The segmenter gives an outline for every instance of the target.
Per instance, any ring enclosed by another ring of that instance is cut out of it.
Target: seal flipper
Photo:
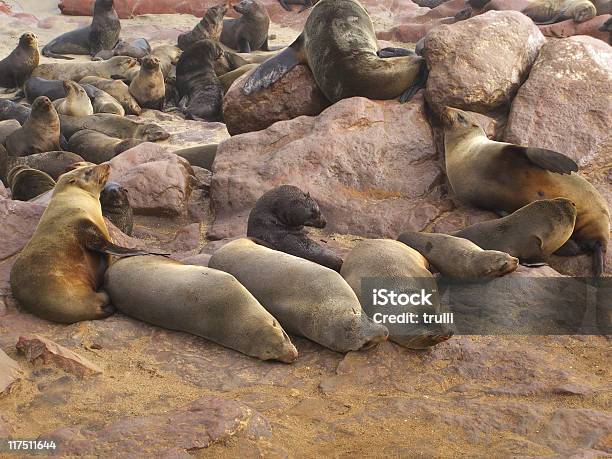
[[[603,275],[605,268],[605,254],[606,252],[602,243],[598,241],[594,244],[593,251],[593,269],[594,277],[599,278]]]
[[[77,233],[79,241],[86,249],[93,251],[118,256],[156,255],[169,255],[166,253],[158,253],[142,250],[118,246],[107,239],[103,233],[90,220],[84,220],[79,223]]]
[[[504,153],[516,153],[524,155],[531,163],[543,169],[560,174],[570,174],[578,171],[578,165],[570,158],[565,155],[552,150],[542,149],[544,148],[526,147],[511,145],[506,145],[503,150]]]
[[[383,58],[397,57],[406,56],[414,56],[415,52],[411,50],[403,48],[391,47],[386,47],[377,51],[378,57]]]
[[[47,47],[44,47],[41,54],[46,57],[48,57],[58,59],[70,60],[74,60],[74,58],[55,53],[47,49]]]
[[[297,65],[306,62],[302,52],[303,44],[303,35],[301,34],[291,45],[277,55],[260,64],[249,77],[242,88],[242,92],[246,95],[259,91],[270,86]]]
[[[421,64],[421,68],[418,77],[408,89],[406,89],[399,99],[400,103],[405,103],[412,99],[413,96],[421,89],[425,88],[427,82],[428,74],[428,69],[424,59]]]

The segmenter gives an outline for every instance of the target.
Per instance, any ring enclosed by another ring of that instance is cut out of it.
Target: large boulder
[[[265,130],[233,137],[220,145],[213,167],[211,190],[211,204],[216,219],[208,235],[219,239],[245,233],[246,217],[257,199],[269,189],[282,184],[295,185],[310,193],[319,203],[328,221],[328,230],[359,235],[396,237],[402,230],[422,230],[449,206],[441,197],[436,186],[442,181],[443,174],[437,162],[432,132],[427,120],[423,98],[419,96],[406,105],[393,101],[373,101],[358,97],[340,101],[316,117],[303,117],[277,123]]]
[[[319,114],[330,104],[318,87],[309,68],[303,65],[298,65],[290,71],[282,78],[269,87],[246,96],[242,91],[244,84],[252,71],[240,77],[230,88],[223,99],[223,117],[230,135],[234,135],[264,129],[278,121],[289,120],[302,115],[314,116]]]
[[[509,104],[526,77],[545,39],[537,27],[531,20],[519,12],[509,11],[500,12],[492,11],[451,25],[440,25],[425,36],[423,52],[429,71],[426,93],[429,102],[436,108],[448,106],[484,113],[492,112]]]
[[[193,171],[187,160],[167,151],[166,147],[152,143],[147,142],[120,154],[110,161],[111,169],[111,175],[109,180],[117,182],[127,189],[130,203],[134,211],[139,214],[175,216],[185,214],[194,178]]]

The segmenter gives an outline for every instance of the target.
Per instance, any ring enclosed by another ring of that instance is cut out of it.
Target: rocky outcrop
[[[19,364],[8,356],[1,348],[0,351],[0,396],[8,394],[16,382],[20,379],[21,371]]]

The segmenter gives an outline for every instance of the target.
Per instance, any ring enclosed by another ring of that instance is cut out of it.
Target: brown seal
[[[110,172],[110,166],[106,165],[82,167],[62,175],[56,185],[49,203],[31,239],[19,255],[11,271],[10,280],[13,294],[22,306],[34,314],[45,319],[65,323],[72,323],[85,320],[101,319],[110,315],[114,310],[110,303],[108,294],[102,290],[103,274],[109,263],[111,255],[138,255],[146,252],[120,247],[112,243],[102,215],[99,199],[99,194],[106,183]]]
[[[116,56],[106,61],[102,61],[59,63],[52,63],[40,64],[31,74],[35,76],[51,80],[68,80],[79,81],[88,76],[96,76],[104,78],[118,77],[119,78],[126,78],[131,70],[138,67],[138,61],[134,58],[122,56]]]
[[[80,155],[86,161],[96,164],[100,164],[110,160],[119,154],[144,142],[143,140],[132,138],[126,139],[114,138],[97,131],[85,129],[77,132],[71,136],[68,142],[68,149]]]
[[[231,48],[240,52],[249,52],[259,50],[269,50],[268,41],[268,35],[270,20],[269,16],[265,7],[256,0],[243,0],[233,6],[234,10],[242,15],[236,19],[225,19],[219,41],[223,44]]]
[[[41,96],[34,101],[30,116],[23,126],[8,136],[5,142],[5,146],[9,154],[17,156],[24,156],[37,153],[60,150],[60,121],[57,113],[51,101],[46,96]]]
[[[65,97],[55,100],[53,104],[59,114],[79,117],[93,115],[94,111],[91,101],[86,92],[80,85],[67,79],[63,84],[65,92]]]
[[[526,8],[522,10],[522,13],[531,18],[537,24],[550,24],[562,21],[568,19],[572,19],[576,22],[583,22],[593,18],[597,15],[596,8],[590,0],[533,0]]]
[[[53,189],[55,185],[55,180],[47,174],[39,170],[20,165],[11,170],[8,175],[8,180],[11,191],[11,200],[27,201],[36,197]]]
[[[83,130],[88,129],[103,133],[108,136],[123,139],[138,139],[151,142],[154,142],[168,139],[171,135],[161,127],[153,123],[149,123],[143,124],[121,116],[100,113],[91,116],[78,118],[67,116],[61,116],[61,130],[68,139],[77,132]]]
[[[190,31],[179,35],[178,40],[178,47],[183,51],[196,42],[200,40],[207,39],[219,41],[223,25],[223,19],[227,11],[227,4],[223,3],[223,4],[213,6],[208,9],[203,16],[202,20]]]
[[[610,236],[610,213],[606,201],[593,186],[576,172],[578,168],[575,162],[563,154],[541,148],[527,147],[489,140],[481,127],[468,113],[446,106],[441,115],[444,126],[445,159],[447,176],[454,193],[460,201],[475,206],[496,211],[512,212],[534,201],[562,197],[570,200],[576,205],[577,213],[576,222],[572,238],[582,249],[592,251],[594,272],[598,277],[604,270],[604,257]]]
[[[128,191],[118,183],[114,182],[107,182],[100,195],[100,200],[103,216],[109,220],[119,229],[124,233],[128,235],[132,235],[133,229],[133,211],[128,198]]]
[[[147,56],[142,59],[140,72],[131,82],[129,89],[130,94],[133,96],[141,107],[153,109],[162,110],[165,102],[165,82],[163,74],[160,67],[160,62],[155,56]]]
[[[37,36],[32,33],[25,33],[20,37],[18,46],[5,58],[0,61],[0,87],[11,88],[21,87],[31,75],[32,73],[39,64],[40,54],[38,48]]]
[[[129,86],[122,81],[106,78],[102,78],[93,76],[89,76],[80,80],[79,84],[89,84],[109,94],[121,104],[126,114],[137,115],[141,114],[142,110],[135,98],[130,93]]]

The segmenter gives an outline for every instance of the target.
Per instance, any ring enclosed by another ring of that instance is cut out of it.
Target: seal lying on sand
[[[305,231],[304,225],[323,229],[326,225],[326,221],[322,214],[316,201],[297,187],[289,185],[282,185],[267,192],[259,198],[249,215],[247,231],[247,236],[271,248],[312,261],[339,272],[342,265],[342,259],[330,250],[310,239]]]
[[[39,54],[37,37],[32,33],[25,33],[20,38],[18,46],[5,58],[0,61],[0,87],[9,88],[17,88],[22,86],[39,64],[40,54]]]
[[[321,0],[312,10],[302,33],[288,48],[259,66],[246,81],[242,90],[247,95],[269,86],[298,64],[308,65],[318,86],[326,97],[333,103],[345,98],[360,96],[378,100],[393,99],[401,96],[402,101],[408,100],[424,84],[426,68],[423,58],[416,56],[404,56],[384,58],[379,57],[379,48],[371,19],[364,7],[356,0]]]

